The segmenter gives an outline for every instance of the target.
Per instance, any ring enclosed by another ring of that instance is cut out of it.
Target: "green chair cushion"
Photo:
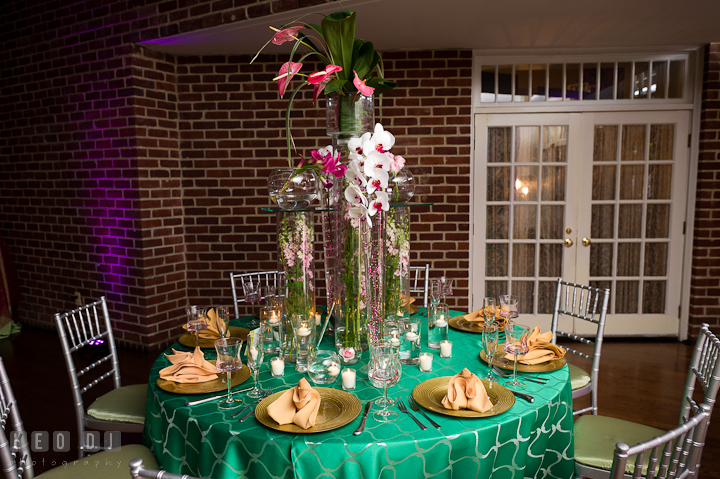
[[[568,366],[572,390],[576,390],[581,388],[585,386],[591,382],[591,376],[584,370],[578,367],[568,363]]]
[[[578,418],[574,425],[575,462],[610,471],[612,464],[616,443],[622,442],[630,446],[643,442],[663,434],[667,431],[619,419],[593,415],[586,415]],[[635,459],[631,457],[626,466],[626,473],[631,474],[635,471],[634,463]],[[646,475],[649,455],[644,456],[643,475]]]
[[[140,384],[124,386],[113,390],[101,396],[91,404],[87,411],[88,415],[94,418],[107,421],[140,424],[144,424],[147,395],[147,384]]]
[[[99,478],[106,479],[128,479],[130,475],[128,463],[131,459],[139,458],[143,459],[143,466],[154,469],[159,469],[158,463],[152,452],[144,446],[137,444],[121,446],[118,451],[102,451],[84,458],[69,461],[37,476],[36,479],[95,479]]]

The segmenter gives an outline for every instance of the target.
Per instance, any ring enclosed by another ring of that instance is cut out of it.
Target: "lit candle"
[[[281,377],[284,375],[284,371],[285,365],[283,357],[274,357],[271,361],[272,376],[277,377]]]
[[[452,356],[452,342],[451,342],[447,340],[444,340],[440,342],[440,356],[444,358],[451,358]]]
[[[257,359],[258,353],[258,349],[254,347],[251,347],[249,351],[251,357],[253,361],[256,361]]]
[[[416,332],[412,331],[406,333],[405,338],[408,341],[412,342],[418,339],[418,335]]]
[[[356,373],[355,369],[351,368],[347,368],[342,371],[342,388],[345,390],[351,390],[355,389],[356,385]]]
[[[390,340],[390,343],[395,347],[399,346],[401,342],[399,338],[397,336],[393,336]]]
[[[331,364],[327,369],[327,373],[331,376],[333,377],[337,376],[340,371],[340,368],[334,364]]]
[[[432,368],[433,354],[426,352],[422,352],[424,353],[420,353],[419,360],[419,364],[421,371],[426,372],[432,372]]]
[[[306,327],[301,327],[297,329],[297,334],[302,337],[309,336],[311,333],[310,329]]]
[[[277,313],[274,311],[272,311],[269,319],[269,323],[273,324],[277,324],[279,321],[279,319]]]
[[[440,317],[435,323],[435,325],[439,327],[443,327],[447,326],[448,323],[447,322],[444,318],[444,316],[440,316]]]
[[[321,324],[321,317],[322,319],[321,313],[317,312],[316,314],[315,312],[315,325],[318,326]]]

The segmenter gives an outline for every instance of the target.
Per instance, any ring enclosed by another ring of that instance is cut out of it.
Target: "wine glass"
[[[519,297],[512,295],[500,295],[499,298],[501,305],[500,314],[504,319],[510,320],[518,317],[518,307]]]
[[[526,388],[526,385],[517,379],[517,359],[519,355],[526,354],[528,351],[527,339],[530,329],[529,327],[515,323],[508,323],[504,329],[506,339],[504,349],[507,354],[512,354],[514,358],[513,365],[513,375],[511,379],[507,380],[504,384],[508,389],[515,390],[522,390]]]
[[[496,303],[495,298],[489,297],[485,297],[483,300],[483,311],[485,323],[491,323],[495,321]]]
[[[499,336],[499,325],[495,322],[489,322],[487,321],[483,323],[482,340],[482,344],[488,363],[488,374],[484,377],[487,381],[496,382],[499,380],[493,373],[492,364],[495,352],[497,347]]]
[[[195,305],[190,305],[186,310],[187,320],[186,327],[188,332],[194,333],[196,340],[195,344],[197,349],[199,346],[199,332],[208,328],[204,309],[200,309]]]
[[[232,409],[242,405],[243,399],[234,399],[231,390],[231,373],[242,368],[242,363],[240,357],[240,352],[243,341],[237,338],[221,338],[214,341],[214,345],[217,353],[216,368],[227,373],[227,379],[228,395],[227,399],[218,403],[218,408],[224,410]]]
[[[258,377],[259,369],[263,362],[264,357],[263,344],[263,336],[262,327],[253,330],[248,333],[246,353],[247,363],[251,370],[254,381],[254,386],[252,390],[247,393],[247,397],[257,398],[264,397],[266,392],[258,387]]]
[[[216,319],[216,326],[219,333],[221,337],[226,337],[229,331],[230,315],[229,308],[220,306],[222,307],[215,307]]]
[[[444,304],[446,301],[446,296],[453,296],[453,287],[454,279],[448,278],[442,276],[440,280],[441,295],[441,299]]]
[[[259,282],[254,284],[251,279],[248,281],[243,281],[243,289],[245,298],[245,302],[252,305],[258,304],[260,301],[260,286]],[[255,328],[259,326],[258,317],[257,319],[253,314],[253,318],[247,322],[247,327],[251,328]]]
[[[391,403],[387,396],[387,388],[396,384],[399,378],[398,353],[399,350],[386,341],[373,347],[373,379],[383,385],[383,397],[382,401],[378,400],[377,402],[383,405],[383,409],[374,413],[373,417],[380,422],[394,422],[398,417],[398,413],[387,408]]]
[[[439,280],[433,279],[430,283],[430,295],[431,305],[436,305],[440,303],[442,294],[441,284]]]

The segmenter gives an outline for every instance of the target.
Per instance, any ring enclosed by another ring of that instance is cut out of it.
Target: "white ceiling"
[[[643,50],[659,48],[663,50],[692,48],[714,41],[720,41],[720,0],[436,0],[349,0],[342,2],[343,8],[357,11],[356,37],[374,42],[376,50],[459,49],[502,50],[602,50],[631,49]],[[338,4],[319,6],[221,26],[144,43],[150,49],[176,54],[219,54],[254,53],[273,36],[270,25],[278,28],[306,14],[311,14],[303,20],[309,23],[320,23],[321,16],[313,13],[338,11]],[[278,46],[268,45],[266,53],[287,51]]]

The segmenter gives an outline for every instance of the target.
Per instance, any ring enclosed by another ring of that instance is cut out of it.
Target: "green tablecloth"
[[[162,354],[152,367],[149,383],[144,442],[154,453],[163,469],[170,472],[211,478],[305,478],[336,477],[351,478],[445,477],[481,478],[573,478],[572,397],[567,367],[545,375],[551,378],[545,386],[529,382],[526,392],[536,397],[533,404],[518,399],[509,411],[491,418],[460,419],[427,412],[442,428],[437,430],[416,414],[429,428],[423,431],[404,413],[395,423],[382,424],[368,418],[365,432],[359,436],[351,435],[360,422],[360,418],[339,429],[323,433],[294,435],[277,432],[264,427],[252,417],[242,423],[229,417],[231,412],[219,412],[216,402],[190,407],[184,405],[184,401],[207,396],[181,396],[160,390],[156,384],[159,370],[170,364]],[[422,373],[417,366],[404,365],[400,382],[389,390],[389,397],[405,397],[422,381],[439,376],[451,376],[466,367],[482,377],[487,373],[486,365],[479,360],[480,335],[451,330],[449,339],[453,342],[453,359],[443,359],[435,352],[432,373]],[[279,391],[296,385],[302,375],[287,364],[284,378],[272,378],[267,361],[261,368],[259,377],[262,386]],[[364,405],[368,400],[378,398],[383,393],[358,374],[358,387],[354,392]],[[428,350],[425,327],[422,342],[424,352]],[[321,349],[332,349],[332,343],[326,338]],[[207,350],[206,358],[214,359],[214,352]],[[367,353],[355,368],[367,362]],[[339,378],[332,387],[342,388]],[[250,378],[243,386],[252,385]]]

